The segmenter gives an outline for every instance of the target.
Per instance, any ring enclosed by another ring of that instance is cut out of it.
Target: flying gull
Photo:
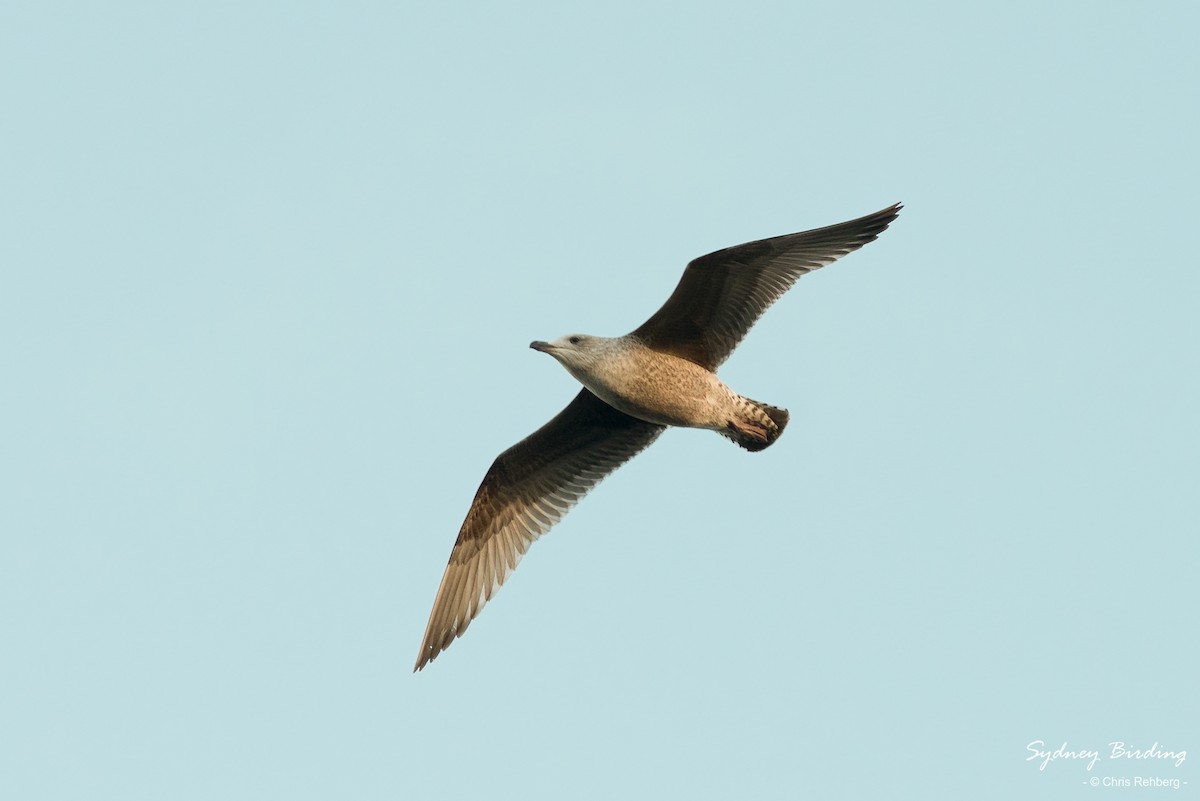
[[[486,473],[461,528],[439,588],[414,670],[420,670],[460,636],[515,568],[531,543],[553,526],[603,478],[653,442],[669,426],[715,430],[748,451],[761,451],[776,441],[788,423],[788,411],[746,398],[726,386],[714,373],[767,308],[801,277],[873,241],[899,215],[900,203],[879,212],[844,223],[727,248],[693,260],[667,302],[643,324],[625,336],[612,338],[573,334],[550,342],[535,341],[529,346],[558,360],[584,387],[569,405],[539,430],[499,455]]]

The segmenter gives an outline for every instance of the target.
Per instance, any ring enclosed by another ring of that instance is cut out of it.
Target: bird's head
[[[592,364],[608,339],[581,334],[569,334],[549,342],[535,341],[529,345],[533,349],[551,355],[570,371],[585,370]]]

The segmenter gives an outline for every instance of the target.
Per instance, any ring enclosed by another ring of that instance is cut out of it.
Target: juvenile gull
[[[584,387],[568,406],[539,430],[499,455],[484,477],[458,535],[436,597],[414,672],[423,668],[461,634],[514,569],[532,542],[558,522],[568,510],[603,478],[654,441],[669,426],[710,429],[750,451],[760,451],[775,442],[788,423],[788,411],[740,396],[717,378],[715,372],[766,309],[801,277],[873,241],[899,215],[900,203],[879,212],[845,223],[726,248],[693,260],[667,302],[642,325],[626,336],[611,338],[574,334],[550,342],[534,341],[529,347],[555,357]]]

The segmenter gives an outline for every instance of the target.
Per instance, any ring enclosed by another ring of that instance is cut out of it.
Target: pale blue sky
[[[1093,798],[1090,777],[1162,776],[1200,783],[1196,637],[1200,334],[1195,246],[1200,18],[1193,4],[997,3],[801,4],[15,3],[0,10],[0,488],[0,782],[11,799],[780,798]],[[572,331],[620,335],[664,301],[688,259],[724,246],[850,219],[898,201],[907,208],[878,242],[802,282],[769,312],[721,372],[739,392],[792,410],[788,434],[764,454],[747,454],[712,433],[673,431],[604,483],[535,548],[470,631],[421,675],[410,673],[440,574],[471,497],[493,456],[543,423],[575,393],[573,378],[526,344]],[[1056,762],[1039,772],[1025,746],[1037,740],[1106,752],[1111,741],[1193,752],[1187,762]]]

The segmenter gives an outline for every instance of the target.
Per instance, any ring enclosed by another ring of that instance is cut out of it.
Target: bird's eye
[[[581,341],[581,337],[574,335],[569,337],[569,344],[577,344]]]

